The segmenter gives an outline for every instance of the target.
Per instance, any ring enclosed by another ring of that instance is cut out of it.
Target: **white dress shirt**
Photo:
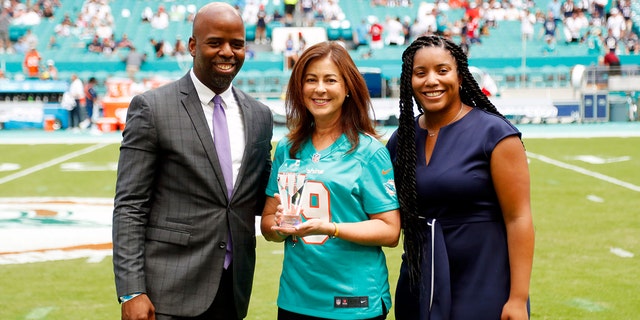
[[[229,132],[230,143],[234,185],[238,175],[242,161],[245,147],[245,130],[241,111],[232,91],[232,84],[226,91],[221,94],[223,101],[223,107],[225,110]],[[215,94],[212,90],[207,87],[197,78],[191,69],[190,75],[197,92],[210,130],[209,131],[215,141],[212,124],[213,120],[213,104],[212,100]]]

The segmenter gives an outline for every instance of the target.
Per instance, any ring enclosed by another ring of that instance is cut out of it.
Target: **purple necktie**
[[[213,99],[214,104],[213,123],[214,142],[216,149],[220,165],[223,172],[225,183],[227,188],[228,198],[230,202],[233,191],[233,178],[231,152],[228,129],[225,111],[222,105],[222,99],[220,95],[215,95]],[[231,262],[232,254],[232,245],[230,229],[229,230],[228,242],[226,247],[226,251],[224,264],[224,268],[227,269]]]

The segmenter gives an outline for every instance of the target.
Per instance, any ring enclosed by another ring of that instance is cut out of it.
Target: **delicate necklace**
[[[335,144],[340,140],[341,135],[326,148],[323,150],[313,153],[311,158],[313,163],[318,163],[321,159],[326,158],[330,155],[336,151],[344,144],[346,140],[339,143],[340,144]],[[321,154],[321,152],[326,152],[326,154]]]
[[[441,128],[445,126],[447,126],[457,120],[460,115],[461,115],[463,108],[463,104],[461,103],[459,111],[453,119],[443,126]],[[440,129],[438,129],[438,130],[432,133],[430,131],[428,134],[429,137],[433,137],[437,135],[438,134]],[[426,123],[426,118],[425,120],[425,125]]]

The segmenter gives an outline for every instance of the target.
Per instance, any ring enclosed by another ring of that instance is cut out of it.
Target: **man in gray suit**
[[[245,30],[241,17],[233,7],[224,3],[210,3],[199,10],[193,23],[193,29],[188,48],[193,59],[193,69],[177,81],[134,97],[130,103],[120,153],[113,220],[113,258],[116,288],[122,311],[122,319],[243,319],[247,313],[255,266],[255,216],[260,214],[265,202],[265,188],[271,169],[270,155],[273,123],[272,114],[266,106],[230,85],[244,62],[245,50]],[[227,132],[219,134],[218,114],[226,115]],[[227,151],[222,152],[218,142],[226,141]]]

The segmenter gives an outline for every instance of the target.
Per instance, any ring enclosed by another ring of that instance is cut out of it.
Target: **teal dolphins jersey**
[[[399,208],[395,186],[392,165],[387,149],[373,137],[361,134],[359,146],[348,154],[351,145],[344,134],[332,146],[317,152],[311,143],[304,143],[295,160],[289,157],[289,141],[285,138],[280,141],[275,152],[272,172],[266,192],[269,197],[277,193],[284,194],[283,201],[285,205],[292,201],[299,202],[302,212],[302,221],[313,218],[339,223],[347,223],[368,220],[370,215]],[[337,319],[364,319],[382,315],[383,308],[390,309],[391,301],[385,255],[380,246],[365,246],[324,235],[315,235],[296,239],[289,237],[285,243],[285,251],[278,298],[278,306],[288,311],[318,317]]]

